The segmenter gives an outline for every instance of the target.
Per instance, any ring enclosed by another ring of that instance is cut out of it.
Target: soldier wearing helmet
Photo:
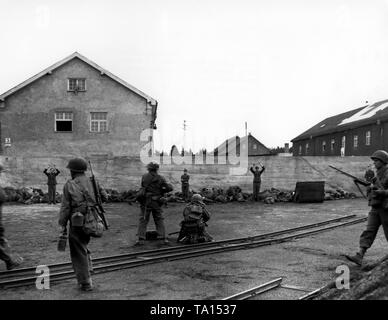
[[[66,233],[68,222],[70,226],[69,238],[70,255],[73,267],[78,281],[79,289],[83,291],[88,291],[92,290],[92,282],[91,275],[92,267],[90,253],[88,246],[90,240],[90,236],[84,233],[81,226],[73,226],[72,217],[77,213],[85,214],[87,209],[86,202],[86,197],[96,201],[93,186],[91,180],[84,174],[87,169],[87,165],[86,161],[80,158],[74,158],[69,161],[67,167],[70,171],[71,178],[65,184],[63,188],[63,193],[61,206],[59,214],[59,224],[61,228],[61,234]],[[101,197],[106,200],[106,192],[98,185]]]
[[[4,232],[4,228],[2,222],[2,205],[5,200],[6,196],[2,188],[0,186],[0,259],[4,261],[6,265],[7,270],[11,270],[15,268],[21,264],[23,260],[23,258],[19,256],[14,256],[10,254],[10,250],[7,239],[5,237]],[[3,170],[3,166],[1,164],[0,167],[0,175]]]
[[[359,243],[360,247],[359,251],[355,255],[345,256],[351,261],[361,266],[363,261],[363,258],[366,252],[372,245],[378,232],[380,226],[382,225],[386,239],[388,240],[388,164],[388,153],[383,150],[376,150],[371,157],[376,170],[375,178],[371,176],[372,185],[368,189],[369,204],[371,207],[369,214],[366,228],[361,234]]]
[[[203,202],[203,197],[199,194],[194,194],[191,199],[191,201],[185,208],[183,212],[184,219],[181,223],[181,229],[177,241],[183,243],[188,244],[192,244],[196,243],[213,241],[213,239],[210,235],[206,230],[207,222],[210,218],[210,214]]]
[[[140,201],[140,209],[141,209],[139,217],[138,234],[138,239],[134,245],[143,245],[146,238],[146,230],[152,212],[157,234],[157,239],[162,240],[165,245],[169,243],[167,238],[165,228],[161,205],[164,194],[173,190],[172,186],[166,182],[165,178],[158,174],[159,164],[152,162],[147,165],[148,174],[147,172],[142,176],[141,183],[141,189],[143,194]]]

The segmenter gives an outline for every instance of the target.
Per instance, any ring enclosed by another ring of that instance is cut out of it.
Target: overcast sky
[[[362,106],[366,100],[370,102],[388,99],[388,0],[357,1],[353,0],[300,1],[196,0],[86,1],[0,0],[0,37],[2,41],[0,52],[0,93],[4,92],[52,64],[77,51],[159,101],[158,111],[156,145],[158,149],[169,150],[172,144],[183,145],[183,121],[187,120],[186,147],[196,150],[202,147],[211,149],[233,135],[244,135],[246,120],[250,132],[268,147],[281,146],[326,117]]]

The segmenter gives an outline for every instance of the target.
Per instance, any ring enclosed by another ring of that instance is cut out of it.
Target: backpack
[[[85,221],[84,219],[83,231],[88,235],[92,237],[102,237],[104,229],[104,225],[100,216],[98,212],[98,207],[96,206],[87,206],[86,208]]]
[[[84,199],[86,206],[86,211],[84,214],[84,220],[82,228],[85,234],[94,237],[102,237],[104,229],[104,225],[102,220],[99,214],[99,209],[94,199],[92,198],[87,190],[83,188],[77,183],[76,183],[79,187]]]

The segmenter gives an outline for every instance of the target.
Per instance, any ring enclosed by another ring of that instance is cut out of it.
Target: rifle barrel
[[[352,175],[337,168],[331,165],[328,166],[347,176],[351,178],[356,182],[359,183],[364,186],[368,186],[372,184],[371,183],[367,181],[360,179],[355,176]]]

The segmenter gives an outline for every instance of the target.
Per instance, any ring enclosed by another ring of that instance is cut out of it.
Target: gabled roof
[[[263,144],[257,139],[252,135],[249,132],[248,136],[244,136],[240,138],[238,135],[234,136],[226,140],[216,148],[218,152],[218,154],[223,154],[227,152],[227,144],[226,144],[228,141],[228,151],[232,148],[238,148],[238,150],[241,142],[244,144],[248,139],[248,145],[253,142],[257,144],[259,148],[265,149],[270,154],[270,150]]]
[[[326,134],[343,131],[347,129],[358,127],[374,123],[378,120],[384,120],[388,119],[388,100],[384,100],[375,103],[366,105],[362,107],[327,118],[312,127],[295,138],[291,140],[292,142]]]
[[[97,70],[102,74],[100,75],[105,75],[109,77],[140,96],[144,98],[152,105],[156,105],[157,101],[131,85],[108,71],[99,66],[95,63],[77,52],[74,53],[60,61],[49,67],[18,85],[9,90],[1,95],[0,96],[0,101],[4,101],[8,97],[16,92],[47,74],[51,74],[52,71],[56,69],[75,58],[79,59],[91,66]]]
[[[269,154],[270,152],[270,150],[262,143],[256,138],[252,135],[249,132],[248,138],[249,136],[249,140],[255,143],[260,147],[267,150]]]

